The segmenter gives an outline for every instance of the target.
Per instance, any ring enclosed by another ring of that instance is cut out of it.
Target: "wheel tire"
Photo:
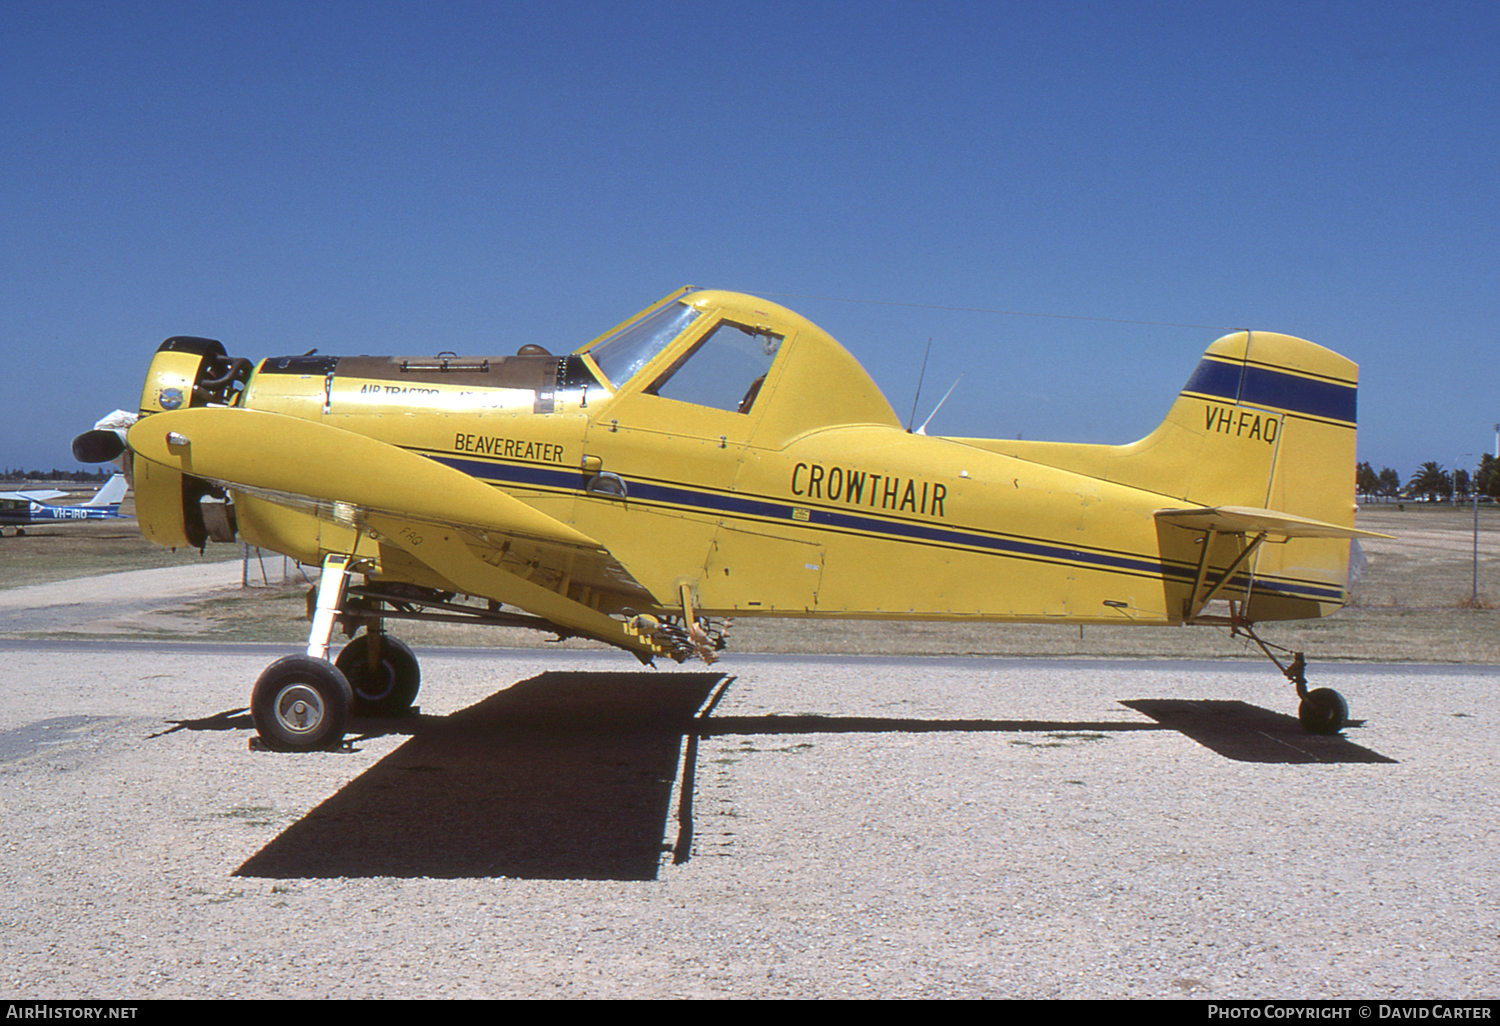
[[[416,698],[420,687],[420,671],[417,658],[409,647],[397,639],[385,635],[364,633],[352,641],[338,654],[335,664],[349,682],[353,693],[353,711],[356,716],[371,717],[399,716],[409,710]],[[380,647],[379,659],[373,668],[370,663],[369,649],[378,640]]]
[[[342,740],[353,699],[352,689],[344,675],[332,664],[303,655],[283,657],[264,671],[254,686],[251,702],[252,717],[263,744],[271,750],[287,752],[308,751],[332,748]]]
[[[1329,735],[1339,733],[1346,725],[1349,713],[1347,702],[1339,692],[1328,688],[1318,688],[1308,693],[1299,705],[1299,720],[1308,733]]]

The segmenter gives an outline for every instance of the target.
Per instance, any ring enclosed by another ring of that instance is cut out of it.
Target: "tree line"
[[[33,470],[8,469],[0,473],[0,482],[11,483],[37,482],[41,481],[52,482],[92,483],[105,481],[116,471],[112,466],[109,470],[80,470],[66,471],[55,468],[49,471]]]
[[[1377,473],[1369,462],[1357,463],[1356,488],[1363,501],[1397,498],[1422,499],[1431,502],[1454,500],[1465,501],[1476,495],[1483,497],[1500,498],[1500,463],[1491,454],[1484,454],[1473,473],[1458,467],[1451,472],[1435,461],[1424,462],[1403,486],[1396,471],[1388,466]]]

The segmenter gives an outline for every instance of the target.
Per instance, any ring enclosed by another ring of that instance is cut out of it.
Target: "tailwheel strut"
[[[1294,686],[1300,700],[1298,717],[1305,730],[1310,733],[1330,735],[1339,733],[1347,724],[1349,712],[1347,701],[1338,691],[1330,688],[1308,689],[1305,673],[1307,665],[1304,653],[1268,643],[1259,637],[1249,623],[1238,623],[1231,629],[1236,633],[1243,633],[1252,640]],[[1271,648],[1291,654],[1291,659],[1284,665]]]

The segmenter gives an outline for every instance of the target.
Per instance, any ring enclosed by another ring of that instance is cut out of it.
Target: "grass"
[[[275,811],[272,807],[263,805],[244,805],[231,807],[219,812],[209,814],[215,818],[231,819],[239,821],[245,825],[255,827],[272,825]]]
[[[29,526],[24,537],[15,537],[11,527],[0,541],[0,589],[18,587],[134,570],[163,568],[239,558],[239,546],[210,545],[203,554],[191,549],[170,550],[151,543],[141,536],[134,518]],[[127,516],[134,515],[133,500],[127,499],[121,509]]]
[[[1325,619],[1265,624],[1260,634],[1269,642],[1308,653],[1310,660],[1500,664],[1500,508],[1480,509],[1477,603],[1474,586],[1474,523],[1472,510],[1395,504],[1362,508],[1358,526],[1396,537],[1361,541],[1369,563],[1346,608]],[[971,655],[1063,658],[1264,659],[1256,646],[1221,629],[1039,625],[742,619],[730,631],[730,652],[920,655]],[[37,529],[26,537],[0,539],[0,588],[128,570],[239,558],[239,546],[210,544],[206,555],[156,548],[134,533],[133,522],[122,520]],[[132,637],[297,643],[306,641],[306,583],[299,581],[286,587],[253,588],[167,609]],[[391,630],[415,646],[539,647],[550,636],[525,630],[394,622]],[[602,648],[594,643],[573,640],[561,643],[566,648]],[[280,573],[281,560],[274,558],[271,577]]]
[[[1014,746],[1042,749],[1066,747],[1084,743],[1106,740],[1106,734],[1091,732],[1053,732],[1046,734],[1042,740],[1016,739],[1009,742]],[[1082,783],[1078,781],[1068,781],[1075,784]]]
[[[204,556],[193,550],[171,550],[152,545],[135,533],[133,521],[79,524],[76,536],[65,537],[38,533],[44,528],[32,528],[25,538],[6,537],[0,540],[0,589],[24,586],[133,570],[165,568],[240,557],[234,546],[210,547]]]

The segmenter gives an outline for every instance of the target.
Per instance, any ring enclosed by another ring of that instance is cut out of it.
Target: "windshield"
[[[645,392],[663,397],[733,412],[748,413],[768,372],[783,339],[766,331],[725,321],[719,324]]]
[[[699,317],[699,312],[691,307],[673,303],[623,329],[587,350],[612,385],[619,388]]]

